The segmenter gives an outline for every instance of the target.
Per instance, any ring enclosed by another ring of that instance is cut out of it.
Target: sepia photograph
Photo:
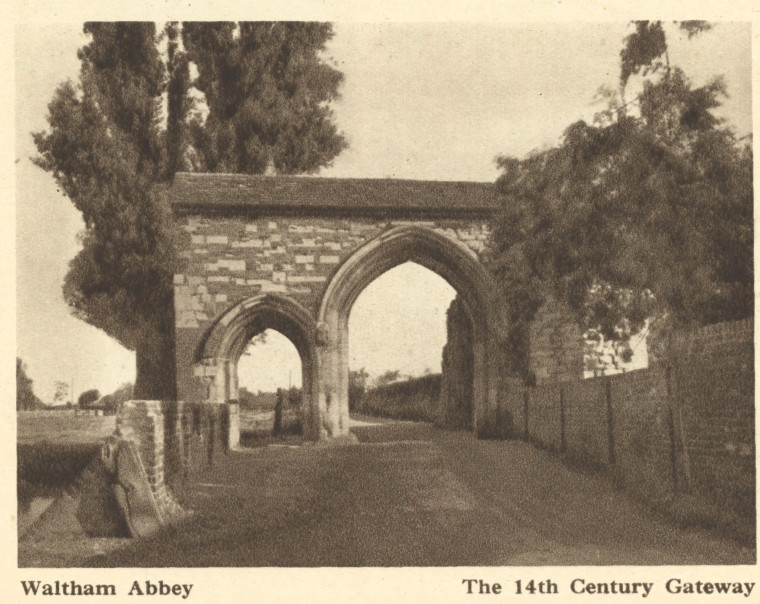
[[[510,581],[509,594],[624,594],[651,598],[704,593],[756,598],[755,583],[710,577],[709,568],[756,565],[756,493],[752,79],[752,23],[712,20],[625,20],[602,22],[96,21],[15,23],[16,364],[16,569],[556,567],[705,567],[697,575],[654,582],[632,571],[613,581]],[[47,573],[23,575],[17,601],[43,595],[194,595],[188,580],[89,580]],[[456,580],[459,595],[500,593],[502,589],[469,573]]]

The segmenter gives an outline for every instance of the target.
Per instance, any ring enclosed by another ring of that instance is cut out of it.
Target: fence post
[[[668,412],[669,449],[671,472],[671,478],[674,492],[678,492],[679,488],[678,479],[677,456],[677,449],[675,427],[675,422],[673,406],[674,404],[671,379],[672,375],[671,365],[666,366],[666,397]]]
[[[565,453],[566,451],[565,418],[565,407],[564,386],[560,384],[559,391],[560,417],[560,452]]]
[[[608,443],[608,458],[610,466],[615,466],[616,461],[615,456],[615,448],[613,413],[612,405],[611,382],[609,377],[605,377],[605,395],[606,399],[607,421]]]

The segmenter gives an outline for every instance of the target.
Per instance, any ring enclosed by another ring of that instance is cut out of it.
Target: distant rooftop
[[[464,215],[491,216],[498,206],[493,183],[383,179],[362,179],[198,173],[177,173],[169,192],[169,198],[174,210],[186,213],[227,213],[231,212],[258,213],[352,214],[417,215]]]

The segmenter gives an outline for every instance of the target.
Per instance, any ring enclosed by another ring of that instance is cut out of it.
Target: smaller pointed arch
[[[275,329],[291,340],[303,359],[311,357],[316,340],[316,325],[311,315],[302,305],[287,297],[275,294],[266,294],[245,299],[230,308],[217,320],[201,343],[196,360],[201,362],[213,359],[225,359],[236,361],[242,353],[250,339],[267,329]]]

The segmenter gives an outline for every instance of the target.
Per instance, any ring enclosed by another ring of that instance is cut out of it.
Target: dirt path
[[[755,553],[703,531],[681,530],[653,518],[602,478],[570,469],[548,454],[522,442],[478,441],[466,433],[441,431],[423,424],[384,422],[353,428],[362,443],[346,446],[269,447],[231,453],[193,474],[193,483],[185,495],[196,514],[185,525],[157,538],[134,542],[116,551],[88,559],[83,565],[168,567],[177,566],[399,566],[682,564],[722,564],[753,563]]]

